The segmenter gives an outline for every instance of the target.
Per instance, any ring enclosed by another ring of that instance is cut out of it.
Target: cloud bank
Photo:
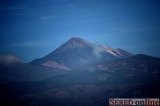
[[[21,62],[21,59],[19,57],[9,54],[11,55],[0,55],[0,63],[8,64],[17,63]]]

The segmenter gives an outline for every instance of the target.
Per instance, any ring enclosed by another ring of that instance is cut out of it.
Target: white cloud
[[[49,16],[45,15],[47,16],[40,16],[40,19],[43,20],[51,20],[55,18],[54,16],[48,15]]]
[[[10,47],[47,47],[51,46],[51,42],[49,41],[26,41],[28,42],[23,42],[10,45]]]
[[[21,62],[21,59],[19,57],[12,55],[0,55],[0,63],[10,64],[13,63],[17,63]]]
[[[65,2],[69,0],[55,0],[53,1],[60,2]]]

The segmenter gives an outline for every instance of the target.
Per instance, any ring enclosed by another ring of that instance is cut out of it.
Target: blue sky
[[[0,0],[0,54],[14,54],[20,56],[24,61],[28,62],[36,58],[42,57],[49,53],[65,42],[72,37],[81,37],[89,41],[99,44],[106,44],[111,46],[111,47],[124,49],[134,54],[141,53],[153,56],[160,57],[160,1],[158,0]]]

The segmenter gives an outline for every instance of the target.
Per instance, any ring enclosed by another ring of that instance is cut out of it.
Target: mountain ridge
[[[49,61],[54,61],[58,63],[59,64],[63,64],[67,67],[71,69],[73,68],[77,68],[82,67],[86,65],[95,63],[101,61],[107,61],[119,58],[123,58],[127,57],[132,56],[132,54],[128,52],[121,49],[121,51],[117,49],[109,48],[102,46],[97,45],[93,43],[87,41],[81,38],[79,38],[75,37],[77,38],[72,38],[53,51],[47,55],[41,58],[33,60],[31,63],[31,64],[36,65],[41,65],[46,63]]]

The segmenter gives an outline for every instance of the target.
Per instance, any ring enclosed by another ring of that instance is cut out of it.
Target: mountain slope
[[[0,62],[0,105],[9,106],[13,105],[18,106],[107,106],[110,97],[121,98],[144,98],[155,97],[159,98],[160,94],[159,90],[160,88],[160,58],[157,58],[141,54],[137,55],[133,55],[121,49],[115,49],[108,46],[96,45],[88,42],[80,38],[73,38],[46,56],[42,58],[35,60],[29,64],[20,62],[14,59],[10,63],[10,59],[2,58],[3,61]]]
[[[83,106],[103,106],[103,105],[107,106],[108,102],[107,102],[110,97],[134,98],[137,97],[141,98],[152,97],[159,97],[160,79],[159,80],[160,74],[160,59],[140,54],[141,55],[136,55],[128,58],[124,58],[101,63],[90,67],[78,69],[74,71],[68,71],[64,74],[61,74],[51,77],[39,82],[32,82],[32,84],[24,82],[22,83],[25,85],[24,90],[29,89],[30,92],[27,93],[25,92],[20,95],[17,95],[18,100],[26,104],[23,106],[31,106],[35,104],[39,106],[76,106],[74,105]],[[18,87],[22,84],[17,83],[10,86],[14,86],[14,88]],[[26,85],[32,85],[32,87],[30,88]],[[37,90],[34,92],[30,89]]]
[[[73,69],[81,67],[88,65],[90,65],[94,63],[96,63],[100,61],[106,61],[113,60],[118,58],[122,58],[131,56],[131,53],[129,56],[126,51],[124,54],[121,49],[121,51],[117,49],[109,48],[107,48],[103,46],[99,46],[95,44],[89,42],[81,38],[71,38],[71,39],[58,48],[57,49],[46,56],[42,58],[38,59],[35,60],[31,62],[31,64],[38,65],[46,64],[49,62],[55,62],[60,65],[62,65],[67,68],[69,69]]]
[[[54,68],[51,69],[40,66],[35,66],[28,64],[24,63],[20,63],[4,64],[0,63],[0,82],[4,82],[3,83],[7,81],[7,82],[16,81],[38,81],[43,80],[45,79],[56,75],[65,73],[67,71],[62,70],[58,70]]]

